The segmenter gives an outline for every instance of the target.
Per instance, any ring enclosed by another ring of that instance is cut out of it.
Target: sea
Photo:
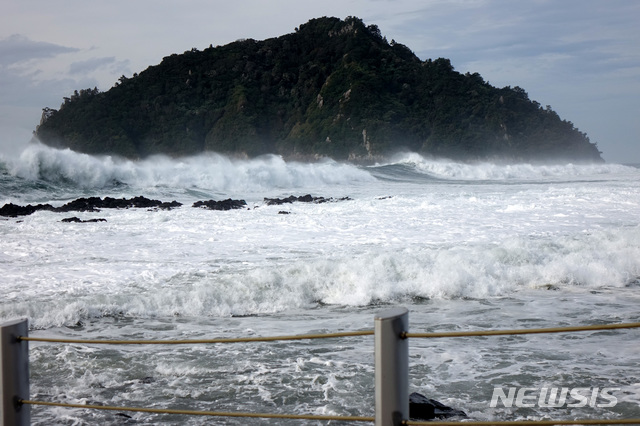
[[[408,308],[410,333],[579,326],[640,321],[640,165],[626,164],[546,164],[449,161],[405,152],[378,164],[360,165],[324,160],[308,163],[286,161],[275,155],[244,160],[211,153],[186,158],[153,157],[136,161],[107,156],[91,156],[32,143],[17,157],[0,156],[0,203],[61,205],[81,197],[146,198],[183,203],[175,209],[130,208],[68,213],[42,211],[26,216],[0,218],[0,322],[27,317],[31,337],[86,339],[208,339],[328,333],[373,330],[375,314],[397,307]],[[371,335],[316,340],[186,345],[109,345],[30,342],[30,398],[34,400],[81,404],[230,412],[370,416],[374,415],[374,343]],[[640,418],[640,329],[533,335],[409,339],[409,389],[465,412],[472,421]],[[173,425],[346,424],[336,421],[224,418],[31,406],[32,423],[38,425]],[[195,201],[245,199],[247,208],[220,212],[191,206]],[[322,203],[297,202],[270,206],[264,199],[308,195],[329,199]],[[495,392],[525,392],[526,404],[501,400],[491,403]],[[543,396],[565,388],[566,400],[546,401]],[[79,223],[61,222],[71,216],[106,221]]]

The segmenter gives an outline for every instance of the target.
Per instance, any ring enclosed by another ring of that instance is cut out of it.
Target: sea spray
[[[426,174],[435,178],[453,180],[482,181],[506,181],[513,180],[517,181],[562,180],[596,176],[617,178],[621,175],[625,176],[639,175],[640,171],[634,167],[617,164],[591,163],[580,164],[564,163],[535,164],[529,163],[520,163],[460,162],[443,159],[428,158],[416,153],[397,154],[391,162],[376,166],[407,165],[417,172]]]
[[[76,213],[82,221],[103,217],[107,222],[65,223],[61,212],[41,211],[25,217],[0,219],[0,320],[28,317],[32,336],[109,339],[177,339],[284,335],[372,329],[374,315],[390,306],[407,306],[413,332],[554,327],[638,321],[640,269],[640,171],[617,165],[558,165],[554,166],[457,163],[423,158],[368,167],[322,162],[309,165],[285,162],[276,156],[244,161],[212,155],[178,159],[158,158],[135,161],[80,156],[71,152],[37,149],[23,160],[24,172],[19,178],[20,160],[6,162],[0,183],[2,199],[60,205],[81,196],[131,198],[139,195],[162,200],[178,199],[184,206],[170,210],[118,209]],[[30,345],[31,392],[35,400],[209,410],[370,415],[373,384],[373,341],[368,337],[221,345],[156,346]],[[492,421],[524,416],[558,418],[638,418],[638,352],[633,329],[614,332],[448,339],[410,339],[410,387],[414,390],[464,410],[474,419]],[[490,407],[493,389],[514,387],[620,388],[615,407],[534,407],[521,411]],[[32,410],[32,423],[116,424],[123,420],[114,413],[42,407]],[[246,198],[247,209],[218,211],[190,207],[196,200]],[[338,203],[269,205],[263,199],[306,195],[329,198],[350,197]],[[199,424],[210,421],[140,413],[131,415],[138,424]],[[245,425],[247,420],[223,419],[219,423]],[[81,174],[96,173],[95,182]],[[73,171],[74,162],[86,163]]]
[[[236,159],[213,153],[206,153],[198,156],[178,158],[155,156],[136,161],[109,156],[92,156],[74,152],[68,149],[60,150],[34,143],[28,147],[10,169],[14,176],[31,181],[59,182],[86,189],[112,189],[114,185],[123,184],[140,191],[161,187],[180,188],[197,188],[219,192],[243,194],[271,190],[275,188],[289,189],[340,185],[358,182],[371,182],[375,179],[369,173],[352,165],[335,162],[329,159],[310,164],[286,162],[279,156],[268,155],[252,159]]]
[[[146,266],[117,262],[113,265],[103,264],[101,273],[86,274],[82,277],[59,270],[56,279],[32,284],[28,303],[17,294],[11,296],[13,303],[3,307],[3,317],[29,316],[34,327],[45,328],[75,324],[102,317],[125,317],[148,318],[172,316],[205,317],[272,314],[300,308],[313,308],[319,305],[364,306],[379,304],[406,303],[415,298],[424,299],[487,298],[511,295],[518,292],[531,290],[584,288],[597,289],[622,287],[632,284],[640,274],[640,227],[623,232],[595,232],[587,235],[558,238],[553,242],[545,238],[514,238],[499,244],[477,244],[447,248],[410,248],[390,251],[370,250],[352,256],[330,255],[290,262],[284,259],[254,265],[243,263],[221,266],[192,263],[185,258],[183,265],[171,265],[171,258],[161,261],[169,263],[156,270],[149,270]]]

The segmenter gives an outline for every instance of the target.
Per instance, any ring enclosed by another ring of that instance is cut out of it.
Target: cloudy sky
[[[369,24],[376,24],[387,38],[406,45],[422,59],[448,57],[457,71],[479,73],[494,86],[520,86],[543,106],[550,105],[562,118],[572,122],[596,143],[608,162],[640,162],[640,0],[325,0],[321,1],[287,0],[245,0],[229,1],[207,0],[4,0],[0,17],[0,155],[15,155],[23,149],[39,121],[43,107],[58,108],[63,98],[77,89],[98,87],[102,91],[108,90],[121,75],[130,76],[160,62],[163,57],[195,48],[222,45],[241,38],[263,39],[293,32],[296,27],[312,18],[324,16],[357,16]]]

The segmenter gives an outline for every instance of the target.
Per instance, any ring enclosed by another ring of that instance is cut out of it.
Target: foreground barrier
[[[408,338],[439,338],[554,333],[640,328],[640,323],[612,324],[576,327],[436,333],[408,333],[408,309],[395,307],[374,316],[374,330],[326,334],[222,339],[176,340],[90,340],[29,337],[27,320],[11,321],[0,325],[0,420],[3,425],[30,425],[30,406],[35,405],[103,410],[207,416],[328,421],[375,422],[375,426],[400,425],[454,425],[481,426],[496,425],[500,426],[590,425],[640,424],[640,419],[600,419],[537,421],[499,421],[429,422],[409,420]],[[374,335],[375,380],[375,416],[344,416],[198,411],[71,404],[30,400],[29,387],[28,341],[74,344],[127,344],[146,345],[235,343],[244,342],[264,342],[361,336]]]

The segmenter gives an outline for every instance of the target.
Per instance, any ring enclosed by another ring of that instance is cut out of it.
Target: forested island
[[[339,160],[363,161],[380,159],[399,151],[412,151],[432,156],[463,160],[497,159],[511,161],[561,160],[578,161],[602,161],[598,147],[570,122],[562,119],[549,106],[543,107],[519,87],[494,88],[477,73],[460,74],[445,58],[421,60],[405,45],[385,39],[376,25],[367,25],[354,16],[342,19],[324,17],[309,21],[290,34],[261,41],[248,39],[202,50],[195,49],[165,57],[162,62],[128,78],[124,76],[107,92],[91,89],[79,90],[66,99],[58,110],[46,108],[34,135],[45,144],[91,154],[107,154],[139,159],[154,154],[178,156],[210,151],[250,157],[273,152],[289,159],[309,159],[327,156]]]

